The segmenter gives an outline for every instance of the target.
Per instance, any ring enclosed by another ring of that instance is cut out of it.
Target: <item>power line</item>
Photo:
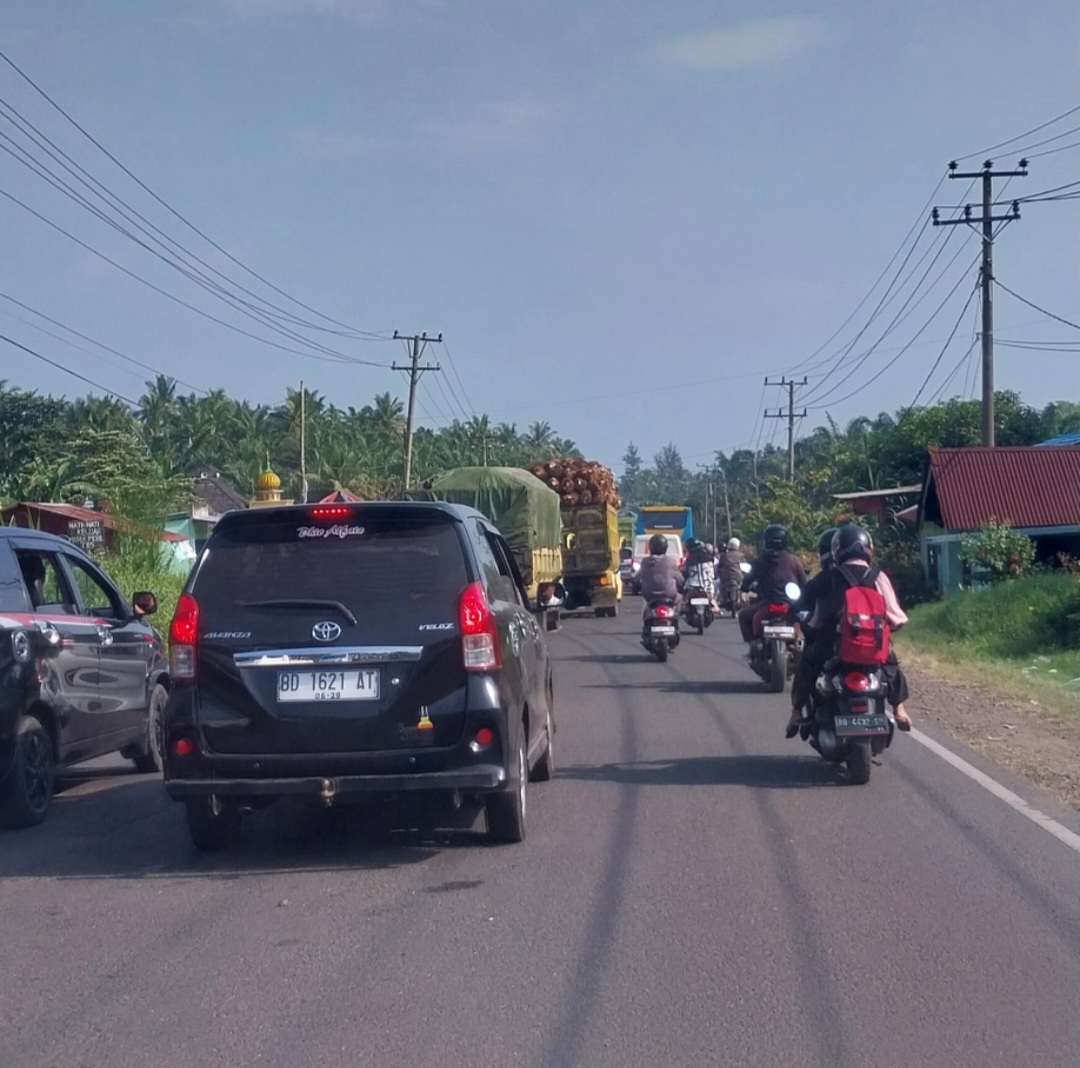
[[[833,368],[833,375],[838,375],[842,370],[847,377],[858,371],[878,348],[881,342],[915,310],[949,271],[972,239],[970,237],[959,246],[953,256],[930,286],[920,296],[916,296],[948,244],[948,236],[915,287],[881,336],[848,367],[842,361]],[[828,382],[828,375],[804,400],[824,401],[843,387],[843,379],[823,393],[819,391]],[[931,317],[906,345],[898,352],[897,358],[907,351],[938,314],[936,310]],[[823,405],[812,406],[815,410]],[[894,359],[886,366],[892,366]]]
[[[1057,321],[1075,329],[1080,330],[1080,325],[1055,314],[1026,299],[1015,292],[995,278],[996,284],[1007,293],[1024,304]]]
[[[43,355],[35,350],[16,341],[0,333],[0,340],[5,342],[64,372],[92,386],[133,406],[138,408],[138,402],[104,386],[85,376]]]
[[[74,329],[5,293],[0,292],[0,298],[18,306],[59,328],[83,340],[132,364],[155,374],[164,374],[178,383],[198,393],[205,393],[203,389],[141,361],[131,357],[92,338]],[[41,331],[92,356],[91,352],[46,331]]]
[[[986,155],[1006,146],[1014,143],[1041,131],[1069,116],[1080,111],[1080,104],[1057,116],[1021,134],[989,147],[966,155],[954,157],[959,161]]]
[[[283,326],[267,312],[248,301],[229,292],[204,273],[184,262],[173,259],[171,250],[144,227],[125,216],[126,220],[139,229],[163,249],[163,253],[152,247],[89,201],[66,182],[32,157],[25,159],[0,143],[0,151],[7,152],[49,184],[134,243],[235,310],[253,319],[274,332],[313,349],[349,362],[369,364],[375,366],[388,366],[358,359],[350,355],[309,340],[293,330]],[[6,135],[0,133],[0,139],[11,141]],[[19,152],[26,156],[25,150],[16,145]]]
[[[281,296],[307,311],[335,325],[355,332],[358,336],[387,341],[385,335],[359,330],[318,311],[276,286],[230,253],[169,204],[140,179],[96,139],[0,49],[0,59],[6,63],[61,115],[135,183],[171,214],[234,264]]]
[[[921,220],[922,228],[919,232],[919,237],[926,230],[925,214],[945,179],[945,173],[943,173],[937,184],[897,249],[870,288],[838,329],[816,350],[808,357],[792,368],[793,372],[801,370],[810,361],[816,358],[847,326],[855,317],[879,285],[919,226]],[[918,242],[918,238],[896,274],[899,275]],[[893,288],[891,283],[889,289]]]
[[[954,326],[916,395],[901,417],[901,421],[916,405],[937,370],[962,323],[967,311],[980,288],[978,283],[972,290],[960,313]]]
[[[281,345],[228,322],[172,294],[130,270],[91,246],[5,190],[0,187],[0,195],[16,204],[93,255],[112,265],[123,273],[172,301],[228,329],[279,350],[327,362],[356,364],[384,368],[388,365],[342,355],[330,356],[321,356],[316,353]]]
[[[1041,152],[1031,153],[1025,153],[1029,159],[1043,158],[1050,155],[1080,147],[1080,140],[1066,145],[1058,146],[1052,149],[1047,149]]]
[[[448,358],[454,377],[457,381],[469,411],[475,416],[476,411],[468,395],[461,377],[458,372],[456,364],[448,347],[444,341],[443,346]],[[448,383],[453,393],[452,384]],[[460,405],[463,411],[465,410],[465,406]]]
[[[870,386],[897,362],[908,350],[919,336],[933,321],[959,288],[967,275],[966,271],[958,280],[924,325],[907,345],[906,345],[874,375],[866,382],[842,397],[834,399],[830,405],[811,405],[809,410],[818,410],[842,403],[861,392]],[[978,258],[970,263],[969,269],[974,266]]]

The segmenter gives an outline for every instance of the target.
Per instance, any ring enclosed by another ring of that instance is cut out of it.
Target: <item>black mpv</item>
[[[544,637],[507,544],[495,527],[476,510],[440,503],[377,502],[282,506],[230,512],[218,522],[187,583],[171,627],[172,690],[166,712],[165,783],[170,796],[186,803],[189,830],[196,848],[215,848],[237,838],[243,815],[284,795],[306,795],[326,806],[410,791],[440,791],[458,803],[484,804],[489,832],[497,840],[516,842],[525,838],[526,783],[552,777],[552,676]]]

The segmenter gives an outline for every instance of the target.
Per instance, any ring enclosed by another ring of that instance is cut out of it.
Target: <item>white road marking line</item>
[[[923,733],[913,728],[908,736],[933,752],[970,779],[977,783],[1022,815],[1049,833],[1075,852],[1080,854],[1080,835],[1070,830],[1057,821],[1031,806],[1024,799]]]

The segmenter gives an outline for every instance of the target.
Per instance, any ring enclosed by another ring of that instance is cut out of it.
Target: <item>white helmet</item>
[[[741,544],[739,539],[733,537],[728,541],[727,545],[727,549],[733,551],[739,549]]]

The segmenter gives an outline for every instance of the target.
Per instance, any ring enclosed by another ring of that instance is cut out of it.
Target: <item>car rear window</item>
[[[265,522],[243,521],[225,525],[213,533],[191,591],[209,616],[244,615],[252,602],[293,599],[339,601],[358,616],[413,623],[456,621],[459,596],[468,579],[463,551],[454,522],[442,516],[407,516],[390,514],[379,516],[357,514],[333,523],[315,523],[306,516],[276,516]]]

